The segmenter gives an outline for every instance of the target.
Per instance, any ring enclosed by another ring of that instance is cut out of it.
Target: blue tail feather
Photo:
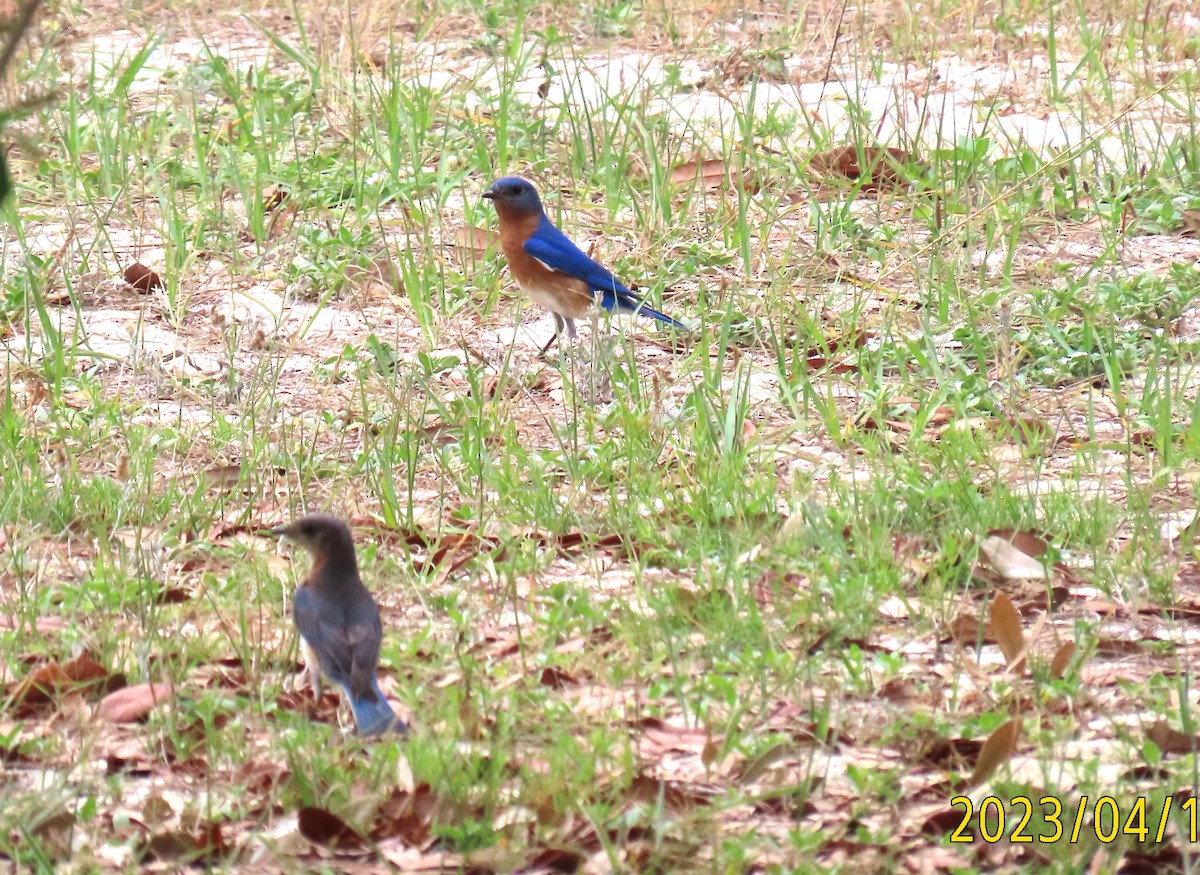
[[[663,313],[652,308],[631,292],[625,295],[604,289],[601,293],[599,304],[603,309],[610,311],[615,309],[645,315],[678,329],[685,331],[689,329],[682,323]]]
[[[355,698],[347,686],[343,688],[352,711],[359,735],[374,735],[393,730],[402,734],[407,732],[407,724],[397,716],[388,703],[379,687],[378,682],[374,680],[373,685],[374,699]]]

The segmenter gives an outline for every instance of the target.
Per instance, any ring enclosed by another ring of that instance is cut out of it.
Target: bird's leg
[[[319,701],[321,697],[321,675],[317,656],[305,639],[301,638],[301,648],[305,664],[307,678],[315,700]]]
[[[353,711],[348,692],[338,697],[338,705],[336,716],[339,726],[344,732],[352,732],[356,726],[356,722]]]
[[[544,357],[551,345],[560,342],[560,338],[564,327],[564,319],[557,313],[552,313],[555,321],[555,330],[554,334],[541,349],[539,354]],[[573,333],[573,325],[572,327],[572,335]]]
[[[561,338],[564,327],[571,341],[576,340],[577,334],[573,319],[561,316],[557,313],[552,313],[555,320],[555,335],[541,348],[540,355],[544,356],[552,344],[557,342],[561,350]]]
[[[601,345],[609,342],[607,336],[602,340],[600,328],[601,311],[598,307],[593,309],[590,315],[591,327],[591,360],[589,364],[590,401],[594,404],[606,402],[612,398],[611,385],[611,362]]]
[[[601,344],[600,320],[602,313],[599,307],[593,307],[589,313],[590,335],[590,358],[592,362],[599,362],[604,360],[603,350]]]

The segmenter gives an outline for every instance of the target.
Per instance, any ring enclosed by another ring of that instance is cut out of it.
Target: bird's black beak
[[[495,197],[495,193],[490,189],[483,192],[481,196],[485,199],[492,199]]]
[[[291,529],[290,525],[283,525],[269,529],[269,533],[279,537],[288,537],[291,533]]]

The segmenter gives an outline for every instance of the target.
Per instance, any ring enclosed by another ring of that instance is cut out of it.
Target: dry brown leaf
[[[65,861],[71,853],[73,836],[77,833],[78,825],[74,812],[64,809],[39,818],[32,832],[39,840],[41,852],[56,860]]]
[[[1192,209],[1188,209],[1180,211],[1181,227],[1179,232],[1180,236],[1186,236],[1195,237],[1200,236],[1200,210]]]
[[[126,283],[137,291],[144,294],[156,291],[163,291],[165,288],[159,275],[143,264],[134,262],[123,271],[123,278]]]
[[[968,785],[976,788],[990,778],[997,768],[1012,756],[1019,735],[1020,723],[1018,719],[1014,718],[998,727],[989,737],[981,749]]]
[[[396,871],[417,875],[424,873],[431,875],[443,875],[456,872],[471,871],[467,866],[464,855],[445,851],[426,853],[417,849],[403,846],[398,840],[390,840],[379,844],[377,849],[384,859],[394,866]]]
[[[176,813],[168,801],[160,793],[153,793],[146,798],[142,806],[141,819],[147,826],[156,827],[164,823]]]
[[[57,662],[51,661],[28,674],[18,686],[13,697],[15,701],[27,704],[44,704],[52,701],[54,692],[62,685],[62,679],[61,668]]]
[[[196,844],[193,836],[183,830],[168,830],[150,835],[143,848],[143,853],[152,860],[167,861],[188,858],[196,852]]]
[[[242,475],[242,466],[238,464],[229,464],[211,467],[203,471],[202,475],[210,487],[229,487],[237,485]]]
[[[963,821],[963,807],[951,806],[938,809],[924,819],[921,826],[921,833],[925,835],[940,836],[950,833],[959,828]]]
[[[169,701],[172,697],[172,687],[165,683],[144,683],[123,688],[107,695],[99,704],[97,715],[99,719],[113,723],[130,723],[144,718],[159,703]]]
[[[670,181],[677,185],[698,180],[708,188],[718,188],[731,178],[726,162],[722,159],[708,159],[702,161],[692,160],[681,164],[672,169],[670,176]]]
[[[979,643],[991,640],[991,631],[989,627],[981,624],[980,619],[977,615],[970,613],[956,615],[949,623],[946,630],[950,638],[961,646],[966,647],[975,647]]]
[[[1052,439],[1055,435],[1055,429],[1049,422],[1039,417],[1027,416],[1017,417],[1007,417],[1003,422],[1007,425],[1013,434],[1026,445],[1037,444],[1042,441]]]
[[[370,835],[372,840],[378,842],[386,839],[399,838],[408,846],[424,850],[432,846],[436,839],[431,833],[431,824],[441,802],[433,793],[429,784],[422,783],[411,791],[395,790],[378,808]]]
[[[998,418],[994,416],[977,416],[955,421],[952,427],[955,431],[991,434],[1000,440],[1013,442],[1027,450],[1040,447],[1055,436],[1054,428],[1044,420],[1032,417],[1014,417]],[[998,530],[988,534],[999,534]]]
[[[859,147],[851,145],[832,149],[812,156],[810,166],[819,172],[829,175],[839,175],[849,179],[867,179],[862,188],[866,192],[886,187],[898,188],[908,185],[901,167],[913,164],[913,158],[910,153],[895,147],[883,148],[871,145]]]
[[[429,570],[442,564],[451,554],[465,553],[465,558],[457,559],[451,566],[451,571],[456,570],[472,558],[477,553],[493,549],[499,544],[498,539],[490,537],[481,537],[470,531],[447,532],[437,547],[423,563],[415,563],[419,570]]]
[[[300,834],[313,843],[341,850],[356,850],[364,845],[362,837],[339,817],[325,809],[314,807],[303,807],[298,813],[298,825]]]
[[[676,812],[710,804],[714,795],[711,789],[703,786],[676,781],[660,779],[649,775],[641,774],[635,777],[628,790],[628,798],[647,804],[656,805],[660,803],[670,810]]]
[[[1066,671],[1075,653],[1076,648],[1074,643],[1068,641],[1061,645],[1056,651],[1052,659],[1050,669],[1051,676],[1056,679],[1060,679],[1064,677]]]
[[[195,863],[214,861],[228,855],[231,850],[222,833],[219,824],[212,823],[202,826],[196,835],[182,830],[169,830],[157,833],[149,837],[144,846],[144,852],[151,858],[163,861],[184,860]]]
[[[989,531],[988,535],[1000,538],[1011,543],[1024,553],[1034,558],[1040,558],[1049,551],[1049,540],[1035,531],[1019,530],[1008,528],[997,528]]]
[[[1200,746],[1200,740],[1194,735],[1190,735],[1174,729],[1163,721],[1159,721],[1147,731],[1146,736],[1151,741],[1164,753],[1177,754],[1186,754],[1195,752]]]
[[[455,230],[455,242],[457,247],[478,257],[484,257],[489,251],[498,249],[500,245],[500,237],[498,233],[487,229],[474,227],[462,227]]]
[[[31,672],[19,685],[14,694],[14,700],[23,704],[32,705],[49,703],[65,691],[96,686],[108,679],[109,675],[106,669],[86,655],[81,655],[62,665],[52,661]]]
[[[874,332],[860,330],[856,332],[827,338],[821,344],[812,346],[806,352],[805,366],[808,372],[828,367],[831,373],[846,373],[857,369],[857,364],[849,359],[849,351],[860,348],[876,336]],[[846,352],[847,356],[834,359],[839,352]]]
[[[1025,653],[1026,647],[1020,617],[1008,596],[1003,593],[996,593],[989,611],[989,626],[1005,658],[1008,670],[1016,674],[1023,674],[1025,667]]]
[[[949,770],[957,770],[965,767],[967,763],[977,760],[985,742],[980,739],[951,738],[943,739],[933,744],[923,752],[920,758],[921,762],[938,769]]]
[[[561,690],[568,686],[578,684],[579,680],[562,668],[555,666],[546,666],[542,671],[538,682],[543,686],[557,690]]]
[[[985,558],[993,570],[1006,580],[1029,579],[1045,579],[1049,576],[1046,568],[1037,559],[1025,552],[1011,541],[991,534],[981,542],[979,549],[981,555]]]

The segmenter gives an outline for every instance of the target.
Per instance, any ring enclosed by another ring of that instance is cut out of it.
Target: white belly
[[[569,319],[583,318],[588,315],[593,303],[593,298],[585,293],[573,290],[569,291],[554,290],[528,284],[521,284],[522,290],[534,301],[552,312]]]

